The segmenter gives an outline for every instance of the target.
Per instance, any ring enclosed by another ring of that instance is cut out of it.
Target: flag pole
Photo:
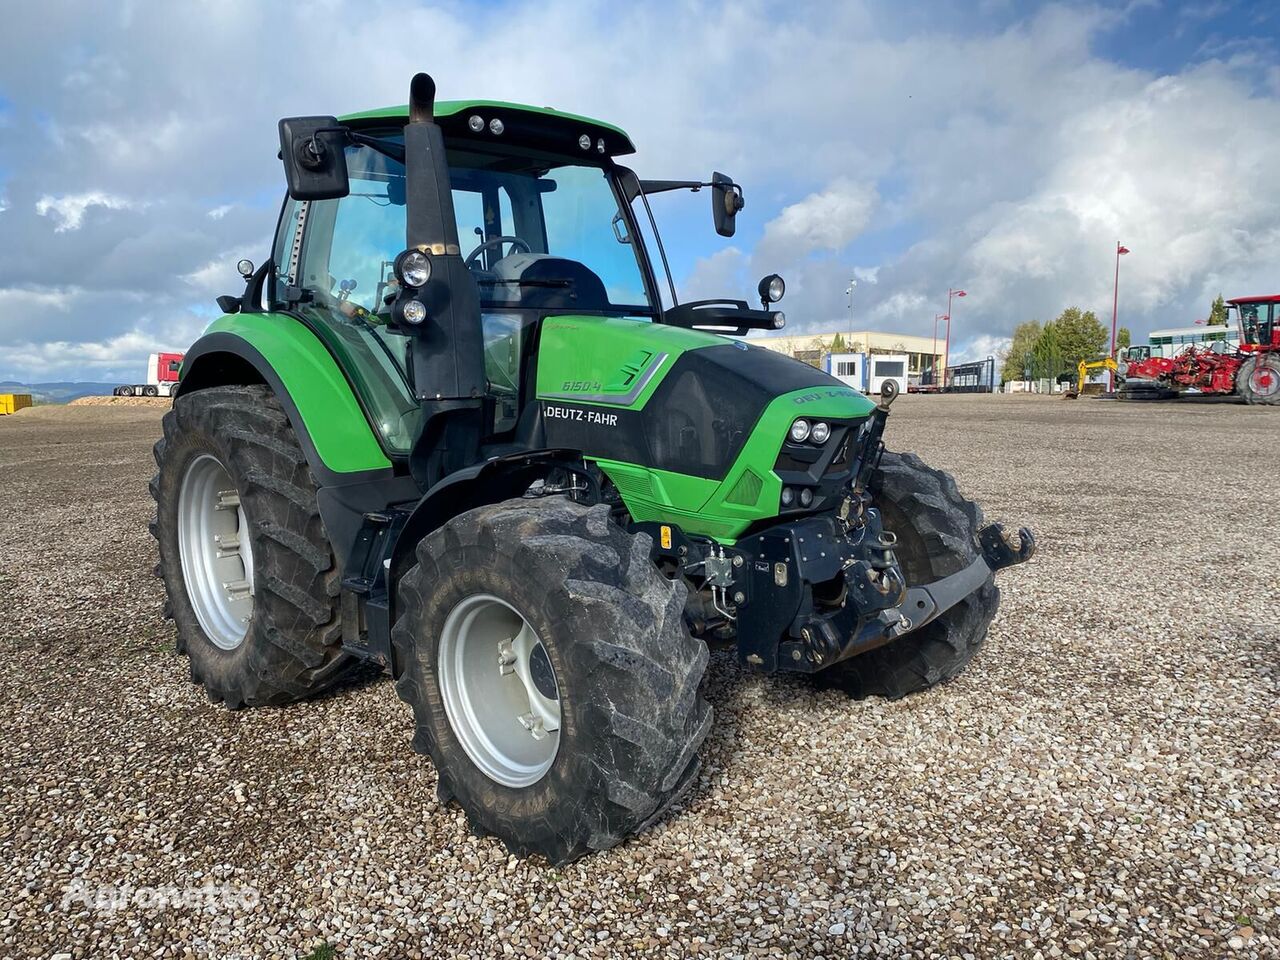
[[[1116,361],[1117,322],[1118,312],[1118,274],[1121,252],[1128,252],[1118,239],[1116,243],[1115,272],[1113,291],[1113,320],[1111,334],[1110,358]],[[1110,393],[1115,391],[1115,370],[1108,369],[1108,374]],[[1082,390],[1083,383],[1077,387]]]

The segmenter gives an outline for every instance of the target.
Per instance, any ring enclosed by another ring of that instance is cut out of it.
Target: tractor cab
[[[1227,301],[1227,307],[1235,312],[1241,335],[1241,347],[1244,352],[1280,350],[1280,294],[1270,296],[1238,298]]]

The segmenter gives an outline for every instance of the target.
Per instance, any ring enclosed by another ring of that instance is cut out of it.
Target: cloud
[[[54,231],[60,233],[81,228],[87,210],[92,207],[101,207],[111,210],[125,210],[133,208],[135,204],[126,198],[112,195],[101,191],[93,191],[84,193],[59,196],[44,195],[36,202],[35,209],[40,216],[52,216],[57,222]]]
[[[870,184],[854,182],[841,176],[821,191],[813,193],[796,203],[788,205],[766,225],[757,252],[761,258],[780,257],[796,261],[814,253],[838,253],[849,245],[867,226],[877,199],[876,189]]]
[[[345,50],[358,69],[314,70],[314,58],[278,58],[278,25],[289,16],[281,0],[206,5],[177,19],[160,0],[134,0],[87,17],[73,4],[14,5],[0,34],[0,178],[8,205],[0,219],[0,291],[22,291],[0,299],[0,364],[100,354],[42,345],[93,343],[121,362],[198,331],[209,295],[239,290],[235,258],[264,259],[283,193],[276,128],[280,116],[350,111],[404,100],[408,78],[429,61],[443,97],[515,99],[602,117],[629,130],[639,152],[627,162],[644,176],[685,178],[723,169],[745,185],[747,202],[731,245],[710,231],[705,201],[661,208],[663,233],[683,295],[753,297],[757,278],[776,269],[787,279],[786,311],[791,329],[845,328],[850,271],[860,279],[853,305],[854,325],[928,335],[952,285],[971,293],[954,311],[953,344],[996,342],[1022,320],[1051,318],[1069,304],[1109,312],[1115,239],[1131,246],[1121,271],[1121,318],[1135,333],[1204,315],[1212,296],[1271,289],[1280,241],[1280,68],[1261,69],[1228,43],[1205,48],[1196,61],[1137,68],[1098,51],[1149,47],[1142,35],[1124,32],[1133,8],[984,4],[960,12],[943,3],[724,1],[630,5],[561,0],[528,6],[378,4],[325,0],[324,16],[290,20],[291,43],[303,50]],[[550,58],[528,36],[555,36],[561,56]],[[395,35],[423,38],[421,44],[387,44]],[[75,264],[74,289],[60,275]]]

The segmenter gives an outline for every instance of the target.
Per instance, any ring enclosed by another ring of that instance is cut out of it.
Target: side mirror
[[[344,151],[346,136],[335,117],[289,117],[279,122],[281,156],[285,169],[289,195],[296,200],[318,200],[346,197],[349,192],[349,178]]]
[[[746,205],[741,188],[725,175],[715,171],[712,176],[711,185],[712,212],[716,231],[721,237],[732,237],[736,230],[736,215]]]

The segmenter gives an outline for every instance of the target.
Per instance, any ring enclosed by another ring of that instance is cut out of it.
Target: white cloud
[[[236,204],[229,203],[220,205],[211,209],[207,212],[207,216],[214,220],[220,220],[235,208]]]
[[[55,231],[59,233],[79,229],[82,225],[86,211],[92,207],[101,207],[111,210],[124,210],[133,208],[137,205],[128,199],[101,191],[92,191],[83,193],[58,196],[44,195],[36,202],[35,209],[40,216],[51,216],[56,220]]]
[[[106,339],[91,341],[73,341],[17,342],[5,348],[0,366],[0,379],[14,379],[24,383],[69,379],[123,380],[140,375],[148,353],[160,351],[183,352],[205,324],[202,320],[187,318],[161,330],[139,327]]]
[[[878,195],[872,185],[839,177],[821,191],[813,193],[796,203],[787,206],[765,226],[763,238],[757,248],[759,256],[766,259],[773,257],[797,260],[815,252],[836,253],[848,246],[868,225]]]

